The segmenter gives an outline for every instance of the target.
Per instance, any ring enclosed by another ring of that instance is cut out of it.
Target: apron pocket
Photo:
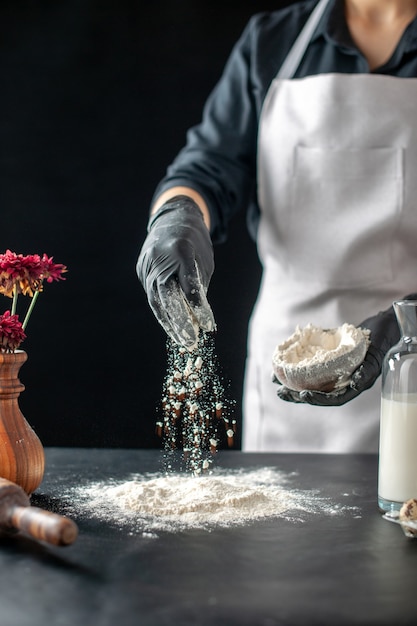
[[[285,236],[287,245],[289,274],[294,278],[322,284],[332,287],[358,287],[383,283],[393,278],[391,251],[392,241],[402,211],[403,181],[403,150],[399,148],[378,148],[354,150],[336,150],[298,146],[295,150],[291,195],[291,209],[284,218],[286,222]]]

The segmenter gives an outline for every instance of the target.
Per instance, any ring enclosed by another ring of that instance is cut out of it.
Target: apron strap
[[[276,77],[278,79],[289,79],[293,77],[303,57],[318,24],[330,0],[320,0],[312,12],[304,27],[298,36],[283,63]]]

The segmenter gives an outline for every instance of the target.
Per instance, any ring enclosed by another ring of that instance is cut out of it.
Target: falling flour
[[[179,474],[153,473],[131,475],[127,481],[102,481],[71,489],[71,497],[77,511],[127,528],[134,533],[152,533],[156,531],[175,532],[191,529],[211,530],[216,527],[228,527],[245,525],[266,518],[283,518],[295,522],[304,522],[307,514],[339,515],[349,510],[358,512],[356,508],[333,503],[327,498],[321,497],[317,491],[291,489],[291,484],[294,474],[287,474],[274,468],[265,468],[245,470],[216,469],[207,474],[197,476],[184,473]]]
[[[167,461],[167,469],[170,469],[170,452],[180,449],[183,455],[184,469],[197,474],[208,470],[213,461],[213,457],[226,439],[228,447],[234,447],[236,428],[236,421],[232,416],[233,402],[226,398],[225,388],[221,375],[214,343],[214,333],[200,333],[198,343],[191,353],[168,338],[167,345],[167,370],[162,391],[161,415],[156,424],[156,432],[162,438]]]

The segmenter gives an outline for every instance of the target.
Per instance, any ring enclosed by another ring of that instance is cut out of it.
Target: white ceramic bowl
[[[360,365],[363,361],[369,345],[369,330],[359,328],[346,323],[339,327],[331,329],[323,329],[310,324],[303,328],[297,327],[294,333],[284,342],[278,345],[274,352],[272,361],[274,374],[283,385],[295,391],[310,390],[329,392],[342,388],[348,384],[352,374]]]

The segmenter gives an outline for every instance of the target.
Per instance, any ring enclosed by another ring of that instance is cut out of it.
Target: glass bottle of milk
[[[392,303],[402,335],[400,341],[388,351],[383,361],[379,453],[378,492],[378,506],[383,511],[398,511],[406,500],[417,497],[417,300],[405,300]]]

